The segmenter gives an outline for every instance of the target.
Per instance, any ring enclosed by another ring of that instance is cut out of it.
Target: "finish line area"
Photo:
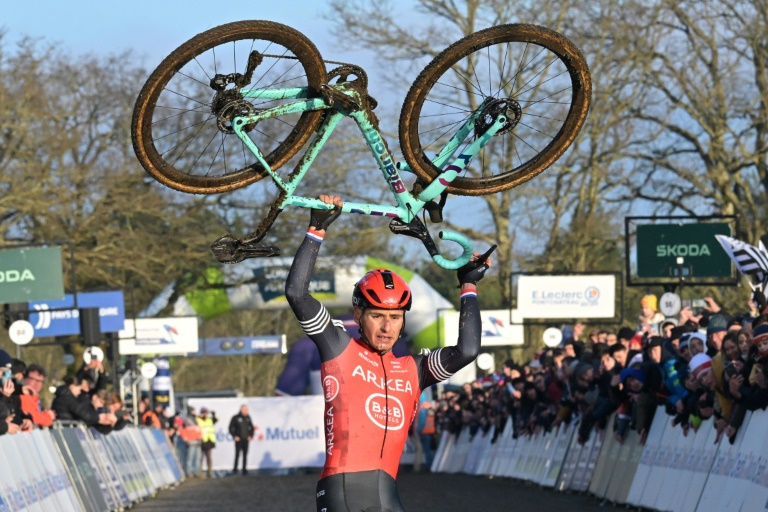
[[[560,512],[619,511],[627,508],[602,505],[600,500],[587,493],[563,493],[513,479],[461,474],[429,473],[416,473],[408,466],[402,466],[398,475],[398,486],[401,500],[406,510],[425,512],[467,512],[493,510],[503,506],[521,510],[556,510]],[[174,488],[161,491],[153,498],[138,504],[131,509],[137,512],[159,511],[168,512],[225,510],[232,511],[249,511],[256,510],[292,512],[315,511],[315,486],[321,469],[313,469],[305,472],[280,476],[248,475],[207,479],[191,478]]]

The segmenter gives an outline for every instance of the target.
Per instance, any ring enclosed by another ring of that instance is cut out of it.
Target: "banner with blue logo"
[[[197,356],[223,356],[257,354],[283,354],[287,353],[287,340],[286,335],[272,335],[237,337],[209,338],[200,338],[200,350],[194,353],[187,354],[188,357]]]
[[[79,310],[75,309],[66,309],[76,307],[73,294],[67,294],[64,299],[29,302],[29,309],[36,312],[30,314],[29,322],[33,325],[35,338],[74,335],[80,334]],[[101,333],[118,332],[124,329],[125,313],[124,296],[122,291],[109,291],[105,292],[89,292],[77,294],[77,308],[99,308]]]

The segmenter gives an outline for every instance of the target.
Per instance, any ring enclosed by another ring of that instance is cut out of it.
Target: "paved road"
[[[494,478],[459,475],[416,473],[404,468],[400,472],[398,479],[401,500],[408,511],[429,512],[463,512],[499,510],[577,512],[612,512],[626,509],[601,504],[597,499],[589,495],[561,493],[505,478]],[[135,506],[133,510],[137,512],[204,512],[259,511],[310,512],[315,510],[314,491],[319,472],[287,476],[242,476],[208,479],[190,479],[173,489],[161,491],[157,496]]]

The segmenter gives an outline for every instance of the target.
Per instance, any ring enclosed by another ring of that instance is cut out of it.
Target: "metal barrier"
[[[443,433],[431,468],[433,472],[459,472],[516,478],[563,491],[588,492],[608,502],[670,512],[707,512],[761,510],[768,508],[768,438],[764,435],[768,428],[768,412],[763,410],[748,413],[733,443],[724,438],[715,444],[716,432],[711,419],[703,422],[698,429],[685,435],[679,426],[672,426],[670,418],[660,406],[655,416],[645,444],[641,446],[637,432],[630,432],[621,444],[616,440],[610,431],[602,434],[594,432],[586,443],[578,444],[576,432],[578,425],[564,426],[549,433],[514,437],[510,421],[493,443],[493,429],[486,434],[480,431],[472,438],[467,428],[457,436]]]
[[[54,422],[54,428],[0,437],[0,457],[4,462],[0,467],[0,512],[28,511],[33,512],[61,511],[66,512],[99,512],[123,510],[135,503],[155,494],[158,490],[179,483],[184,477],[174,449],[164,432],[159,429],[128,426],[123,429],[104,435],[77,422]]]

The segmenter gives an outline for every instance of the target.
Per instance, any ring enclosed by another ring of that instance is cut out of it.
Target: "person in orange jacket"
[[[20,397],[22,411],[30,416],[34,424],[39,427],[50,427],[56,417],[56,413],[50,409],[42,409],[40,398],[40,394],[47,376],[46,370],[40,365],[36,364],[30,364],[26,369],[24,375],[22,391]]]

